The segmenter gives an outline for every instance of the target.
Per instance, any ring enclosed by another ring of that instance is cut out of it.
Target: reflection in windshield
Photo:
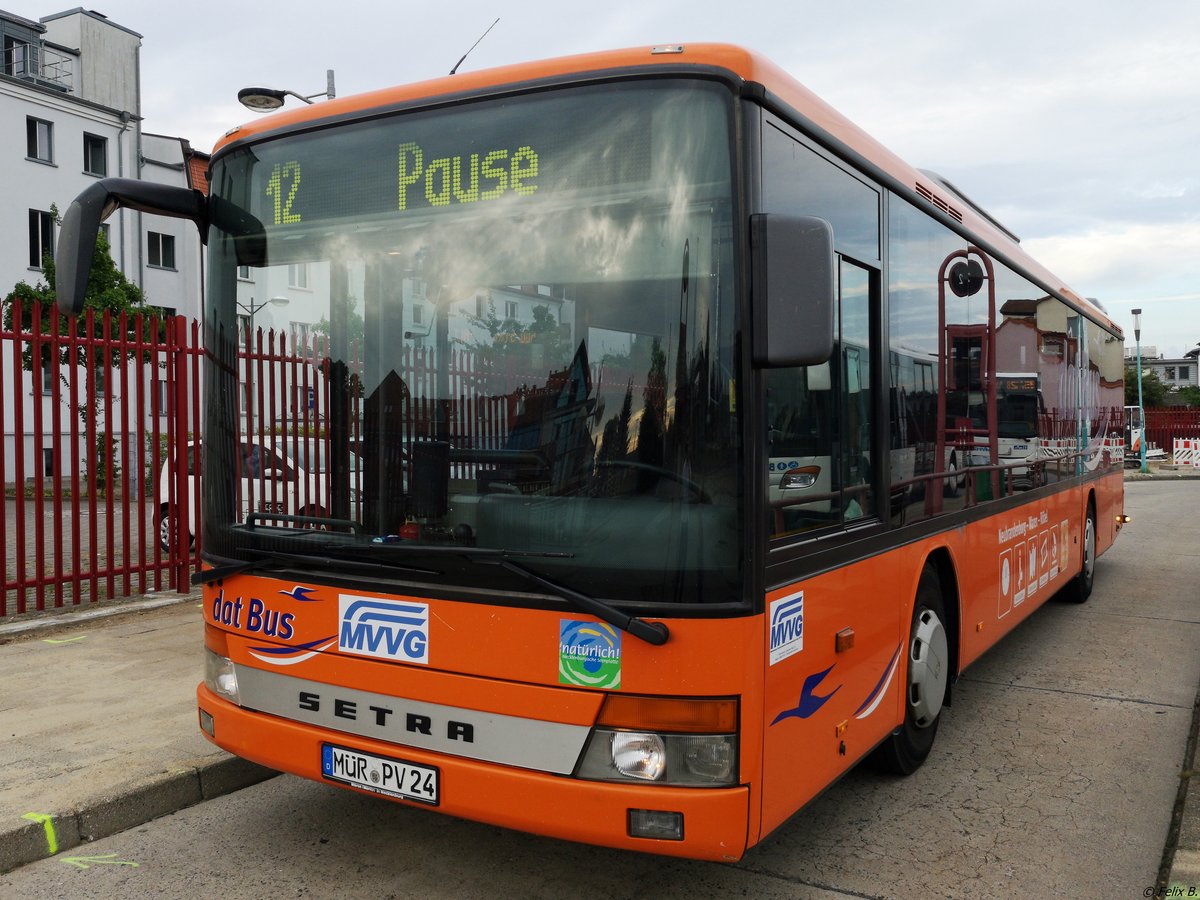
[[[229,155],[214,168],[213,190],[246,207],[266,225],[268,266],[239,268],[239,238],[214,236],[208,340],[216,358],[231,360],[211,384],[209,434],[234,432],[312,435],[330,456],[320,514],[358,521],[373,544],[502,549],[535,555],[528,567],[583,592],[645,602],[737,602],[739,432],[733,399],[735,322],[727,95],[713,84],[659,83],[543,94],[521,100],[404,117],[265,144]],[[241,501],[207,479],[204,545],[232,557],[241,545],[286,540],[287,529],[233,529]],[[259,314],[263,348],[235,318],[234,294],[244,307],[254,297],[287,297]],[[210,468],[222,470],[222,442],[210,440]],[[494,567],[474,577],[495,580]]]

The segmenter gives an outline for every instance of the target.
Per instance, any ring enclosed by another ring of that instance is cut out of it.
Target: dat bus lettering
[[[231,601],[225,599],[221,590],[213,601],[212,616],[214,622],[251,633],[283,639],[291,638],[294,633],[295,614],[271,609],[259,598],[250,598],[248,605],[243,606],[243,600],[240,596]],[[243,611],[246,615],[244,626],[242,620]]]

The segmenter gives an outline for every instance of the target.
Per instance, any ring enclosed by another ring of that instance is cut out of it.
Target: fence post
[[[174,519],[173,576],[176,592],[187,594],[190,590],[191,551],[190,546],[190,493],[188,482],[188,396],[187,319],[178,315],[171,319],[170,335],[172,364],[167,371],[173,382],[174,420],[174,446],[169,449],[175,497]]]

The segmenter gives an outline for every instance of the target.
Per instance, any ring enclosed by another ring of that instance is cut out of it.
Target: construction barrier
[[[1176,465],[1186,465],[1200,468],[1200,438],[1175,438],[1173,442],[1173,460]]]

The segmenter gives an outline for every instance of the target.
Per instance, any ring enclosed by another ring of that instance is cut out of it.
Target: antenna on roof
[[[499,21],[499,16],[462,56],[450,71],[448,75],[454,75],[466,58],[492,29]]]

